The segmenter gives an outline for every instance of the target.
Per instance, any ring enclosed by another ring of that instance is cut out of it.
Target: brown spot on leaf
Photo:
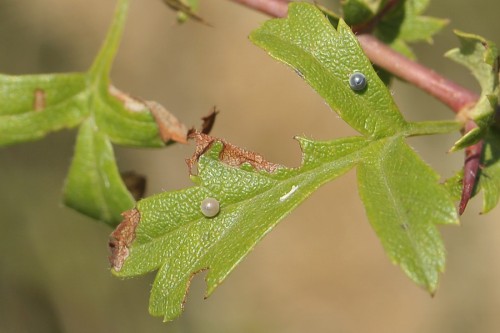
[[[45,92],[43,89],[37,88],[34,93],[34,100],[33,107],[34,111],[40,111],[44,109],[45,107],[46,102],[45,99]]]
[[[134,208],[123,213],[122,212],[123,220],[116,228],[110,236],[110,239],[108,244],[111,254],[109,260],[111,268],[118,272],[122,267],[129,254],[129,247],[134,240],[136,235],[135,232],[140,220],[140,214],[138,210]]]
[[[108,89],[109,93],[123,103],[124,108],[131,112],[139,112],[150,111],[154,118],[158,126],[160,137],[166,143],[170,141],[173,141],[181,143],[187,143],[187,135],[188,131],[186,126],[160,104],[153,101],[146,101],[136,97],[133,97],[121,91],[112,85],[110,85]]]
[[[245,163],[249,164],[257,170],[262,171],[273,172],[282,166],[281,165],[269,162],[260,155],[256,153],[245,150],[230,143],[222,139],[216,138],[200,132],[193,131],[188,134],[188,139],[194,139],[196,142],[195,152],[191,158],[186,160],[191,175],[193,167],[200,157],[202,155],[209,150],[212,145],[216,142],[221,142],[223,146],[219,154],[220,161],[230,166],[238,167]]]
[[[121,173],[121,176],[123,180],[125,185],[136,201],[137,201],[144,197],[146,186],[146,177],[137,173],[133,171],[129,171]]]

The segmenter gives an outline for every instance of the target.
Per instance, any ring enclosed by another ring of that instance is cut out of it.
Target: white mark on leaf
[[[299,187],[297,185],[293,185],[290,191],[284,195],[279,198],[280,202],[283,202],[289,198]]]

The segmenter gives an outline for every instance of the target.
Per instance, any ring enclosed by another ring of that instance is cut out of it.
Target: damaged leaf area
[[[219,160],[224,163],[230,166],[234,166],[238,167],[244,164],[247,164],[259,171],[275,172],[280,166],[280,165],[269,162],[264,159],[264,157],[256,153],[245,150],[234,145],[222,139],[215,138],[201,132],[195,131],[189,134],[188,138],[196,140],[196,149],[194,154],[190,159],[186,160],[188,166],[191,174],[194,164],[199,160],[200,156],[210,149],[214,143],[220,142],[222,144],[222,148],[219,154]]]
[[[196,151],[190,161],[197,161],[198,174],[191,177],[196,186],[178,191],[161,193],[139,201],[135,210],[126,214],[125,218],[114,233],[110,242],[112,254],[110,259],[113,274],[122,277],[135,276],[158,270],[152,289],[149,307],[151,314],[171,320],[180,315],[190,280],[195,273],[208,269],[207,281],[207,297],[218,286],[244,257],[277,223],[321,185],[343,174],[357,163],[360,152],[369,143],[361,137],[343,139],[330,142],[314,142],[303,138],[298,139],[304,153],[302,166],[296,169],[286,168],[262,159],[259,155],[237,147],[225,141],[197,133],[193,136],[196,140]],[[214,198],[220,205],[220,210],[215,217],[207,217],[202,213],[201,204],[206,198]],[[130,219],[131,214],[135,219],[140,213],[140,220],[133,236],[128,233],[136,223]]]
[[[352,168],[357,168],[359,192],[370,222],[389,257],[414,281],[432,293],[437,289],[439,275],[445,267],[445,250],[437,225],[459,223],[454,203],[445,187],[439,184],[439,175],[421,159],[405,141],[408,136],[452,132],[461,127],[455,122],[407,122],[397,108],[390,93],[376,74],[347,25],[341,19],[336,30],[315,6],[305,3],[291,3],[288,18],[268,21],[251,35],[251,40],[275,58],[287,64],[300,74],[343,119],[359,132],[361,136],[321,142],[298,138],[302,151],[302,165],[297,168],[288,168],[268,161],[258,154],[240,148],[226,141],[197,132],[188,134],[196,143],[194,155],[187,161],[194,186],[181,190],[161,193],[139,201],[136,208],[140,216],[133,241],[122,240],[113,234],[111,263],[113,275],[129,278],[157,270],[151,293],[149,308],[151,314],[172,320],[181,314],[189,284],[194,274],[207,269],[207,297],[222,282],[235,267],[270,230],[321,185],[338,177]],[[356,72],[362,73],[367,83],[363,89],[354,90],[350,84],[350,76]],[[219,208],[214,214],[204,205],[208,202]],[[196,165],[198,173],[191,172]],[[113,244],[122,244],[120,250]],[[124,224],[131,224],[126,218]]]
[[[158,103],[135,98],[121,91],[110,83],[109,75],[116,51],[120,42],[129,2],[128,0],[119,0],[114,19],[105,42],[90,69],[84,73],[74,73],[14,76],[0,74],[0,146],[16,144],[41,139],[52,132],[68,128],[79,127],[73,160],[65,184],[63,201],[68,206],[86,215],[114,226],[122,219],[120,213],[133,207],[135,201],[123,182],[114,157],[113,144],[142,147],[160,147],[170,142],[187,143],[187,127]]]
[[[109,258],[111,266],[117,271],[121,270],[124,262],[129,257],[129,248],[134,240],[135,238],[136,229],[140,220],[140,214],[137,209],[133,209],[126,211],[122,214],[123,220],[113,232],[110,237],[109,246],[112,255]]]

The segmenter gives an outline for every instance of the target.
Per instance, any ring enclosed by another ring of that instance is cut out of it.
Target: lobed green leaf
[[[358,162],[359,153],[369,142],[359,137],[342,139],[330,142],[316,142],[299,138],[304,154],[303,165],[298,169],[278,168],[275,172],[259,171],[247,166],[237,167],[228,166],[218,159],[224,144],[218,142],[207,152],[200,157],[198,165],[199,175],[193,178],[197,186],[179,191],[162,193],[139,201],[137,207],[140,218],[132,243],[127,245],[126,257],[115,256],[112,260],[114,274],[123,277],[135,276],[159,269],[152,290],[150,302],[150,313],[171,320],[180,315],[189,282],[195,273],[205,269],[210,270],[206,278],[208,296],[217,287],[252,248],[285,216],[321,185],[343,174]],[[201,201],[209,197],[217,199],[220,203],[220,212],[215,218],[204,217],[200,208]]]

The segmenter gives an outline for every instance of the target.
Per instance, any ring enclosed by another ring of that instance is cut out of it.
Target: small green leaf
[[[460,42],[460,47],[449,51],[445,55],[445,56],[462,65],[468,68],[479,83],[482,91],[485,94],[492,94],[498,87],[498,59],[498,51],[496,45],[492,42],[487,40],[480,36],[459,31],[454,31]]]
[[[454,31],[460,41],[461,46],[446,53],[446,56],[456,62],[463,65],[468,68],[479,83],[481,90],[481,95],[477,103],[462,112],[465,118],[474,120],[478,127],[467,133],[457,141],[451,150],[456,151],[478,142],[486,136],[488,129],[494,121],[493,117],[498,103],[498,97],[500,93],[498,71],[498,51],[496,45],[480,36],[457,31]]]
[[[391,11],[384,16],[377,26],[374,33],[378,38],[391,46],[397,51],[411,58],[416,58],[408,44],[408,43],[421,41],[432,42],[432,36],[441,30],[448,22],[447,20],[424,16],[420,16],[428,6],[430,0],[402,0]],[[378,10],[382,10],[382,5]]]
[[[347,24],[351,26],[363,23],[370,19],[374,16],[374,12],[367,2],[363,0],[346,0],[342,2],[342,8],[344,15],[344,19]]]
[[[121,212],[134,206],[135,201],[125,186],[116,165],[112,146],[106,135],[99,131],[93,120],[89,118],[80,126],[73,159],[66,182],[64,192],[64,201],[66,205],[95,219],[103,221],[113,226],[117,225],[120,221]]]
[[[362,134],[377,137],[389,136],[403,130],[407,125],[388,91],[373,69],[370,62],[366,57],[349,27],[341,20],[336,31],[322,13],[310,5],[292,3],[289,7],[288,18],[272,20],[265,22],[262,27],[251,33],[250,39],[257,45],[265,49],[273,57],[286,63],[300,73],[305,79],[347,123]],[[351,90],[348,83],[350,75],[357,71],[361,72],[366,76],[368,83],[368,89],[360,92]]]
[[[200,157],[198,165],[199,175],[194,179],[198,186],[179,191],[162,193],[139,201],[137,208],[140,218],[131,244],[126,244],[126,256],[117,255],[124,249],[113,246],[113,273],[118,276],[127,277],[139,275],[159,269],[152,291],[149,307],[151,314],[171,320],[180,315],[190,279],[195,273],[205,269],[210,270],[206,278],[208,297],[243,258],[278,222],[322,184],[348,171],[358,160],[359,152],[369,143],[360,137],[326,142],[315,142],[299,138],[304,154],[302,166],[298,169],[278,168],[275,172],[259,171],[243,166],[239,168],[226,165],[218,159],[225,144],[218,141],[213,144],[211,149]],[[216,198],[220,204],[220,212],[215,218],[208,218],[203,215],[199,205],[207,197]],[[122,239],[115,234],[114,244],[122,244]]]

